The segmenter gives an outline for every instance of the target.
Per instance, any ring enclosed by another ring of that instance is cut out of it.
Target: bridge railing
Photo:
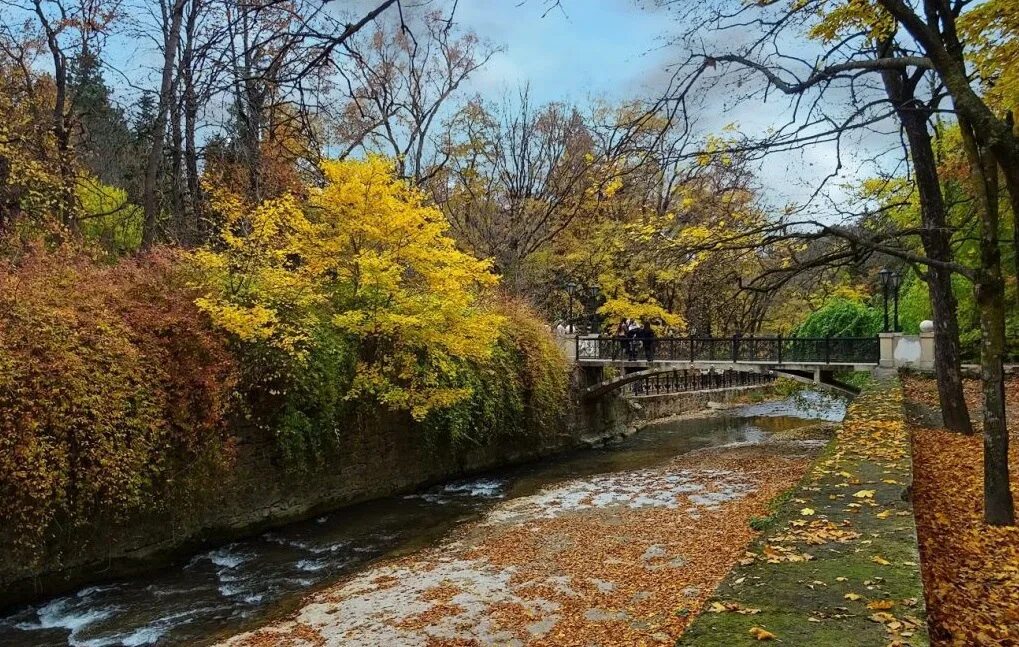
[[[590,360],[643,362],[650,361],[761,363],[816,363],[825,364],[852,363],[856,364],[877,363],[880,355],[879,339],[875,337],[837,337],[815,338],[791,337],[736,337],[726,338],[704,337],[663,337],[650,340],[620,337],[577,337],[576,342],[576,357],[578,361]]]
[[[720,371],[703,371],[678,369],[670,372],[649,375],[626,385],[627,390],[634,395],[659,395],[702,390],[731,388],[762,385],[773,382],[776,378],[775,373],[767,372],[730,370]]]

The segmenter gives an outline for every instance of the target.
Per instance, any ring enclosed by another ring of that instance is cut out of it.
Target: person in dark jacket
[[[643,326],[639,331],[639,335],[643,348],[646,360],[650,363],[654,360],[654,355],[656,336],[654,331],[649,321],[645,321]]]
[[[630,326],[626,333],[627,342],[626,344],[629,361],[633,362],[637,361],[640,341],[639,342],[641,328],[635,326]]]

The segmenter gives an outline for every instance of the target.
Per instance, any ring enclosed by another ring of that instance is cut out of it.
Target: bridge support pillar
[[[879,340],[879,368],[893,368],[897,365],[894,356],[897,339],[902,333],[883,332],[878,334]]]

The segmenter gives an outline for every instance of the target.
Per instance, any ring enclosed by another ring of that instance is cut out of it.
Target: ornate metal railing
[[[720,371],[702,371],[683,369],[679,369],[669,372],[652,374],[625,385],[626,390],[633,395],[658,395],[694,391],[743,387],[769,384],[776,379],[775,374],[768,372],[730,370]]]
[[[576,337],[576,357],[578,361],[599,360],[641,362],[668,361],[692,362],[701,361],[713,362],[754,363],[870,364],[878,362],[880,351],[878,337],[830,337],[826,338],[740,337],[725,338],[697,337],[640,339],[620,337]]]

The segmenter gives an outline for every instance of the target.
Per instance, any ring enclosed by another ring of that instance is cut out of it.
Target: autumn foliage
[[[487,263],[457,249],[442,213],[425,203],[424,194],[396,176],[392,162],[379,156],[363,161],[326,162],[322,167],[328,181],[305,205],[291,195],[250,206],[234,195],[223,194],[216,202],[226,224],[221,234],[222,247],[199,250],[194,256],[206,292],[197,303],[222,328],[245,347],[270,349],[298,367],[322,349],[317,342],[324,334],[340,340],[352,356],[354,367],[345,398],[368,400],[393,409],[407,410],[419,421],[432,409],[448,406],[469,396],[469,390],[453,387],[447,378],[458,360],[486,360],[498,334],[500,317],[480,304],[481,291],[497,282]]]
[[[214,199],[223,223],[219,243],[191,252],[164,247],[110,264],[80,244],[9,243],[0,277],[0,514],[26,547],[38,546],[55,526],[155,509],[201,466],[229,467],[231,427],[245,419],[276,440],[276,447],[291,465],[324,468],[344,443],[344,432],[357,417],[390,410],[421,422],[422,441],[446,440],[480,444],[500,436],[554,430],[566,409],[568,370],[565,360],[536,313],[520,301],[498,296],[489,263],[457,250],[442,213],[426,203],[423,193],[396,177],[389,159],[325,163],[328,184],[304,199],[288,194],[256,204],[225,191]]]
[[[982,522],[982,439],[978,436],[965,436],[917,423],[912,426],[915,505],[925,591],[930,617],[932,643],[940,645],[1006,645],[1019,643],[1019,534],[1014,527],[989,527]],[[929,380],[910,378],[906,383],[908,398],[921,405],[937,406],[935,384]],[[1006,383],[1006,397],[1011,421],[1019,414],[1019,384],[1013,379]],[[979,401],[979,383],[970,381],[965,385],[970,408],[975,409]],[[1012,490],[1019,490],[1019,476],[1012,472]],[[1013,444],[1011,460],[1019,458]]]
[[[198,459],[224,455],[226,416],[236,368],[222,335],[214,331],[196,306],[179,273],[176,253],[163,249],[113,267],[99,266],[79,250],[31,247],[0,268],[0,517],[8,527],[18,529],[21,541],[30,544],[40,539],[51,524],[82,521],[99,514],[112,516],[158,506],[161,494]]]

